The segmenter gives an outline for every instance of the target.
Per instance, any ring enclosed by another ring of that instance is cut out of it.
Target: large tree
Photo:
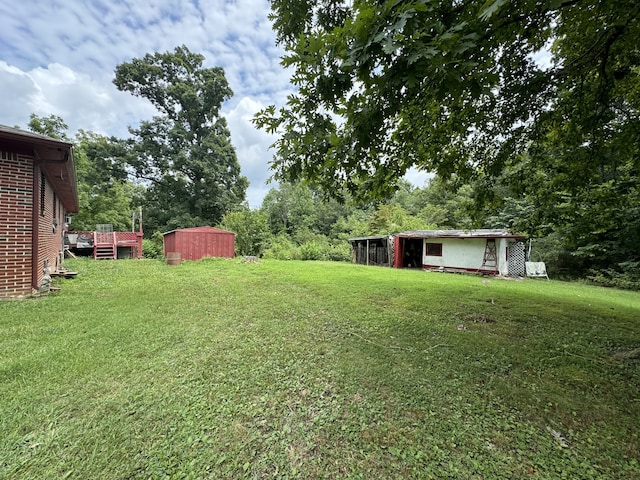
[[[126,231],[130,229],[132,224],[132,213],[141,203],[144,188],[128,181],[125,160],[125,149],[122,141],[114,138],[110,138],[91,132],[79,130],[74,140],[74,159],[77,177],[77,184],[79,204],[79,212],[72,217],[70,228],[75,231],[94,230],[97,224],[112,224],[115,230]],[[55,138],[71,141],[67,132],[68,126],[61,117],[54,115],[43,117],[31,113],[28,126],[29,130]]]
[[[118,89],[149,100],[160,113],[151,120],[142,122],[138,128],[129,128],[132,135],[130,163],[137,177],[147,183],[146,223],[153,230],[218,223],[226,213],[240,206],[244,200],[248,181],[242,176],[225,118],[220,113],[222,103],[233,95],[221,67],[203,68],[204,56],[189,51],[187,47],[181,45],[172,52],[148,54],[116,66],[114,83]]]
[[[306,184],[302,183],[290,184],[285,182],[280,184],[277,188],[272,188],[266,195],[263,200],[261,209],[266,212],[271,230],[276,235],[282,233],[294,236],[297,231],[310,229],[315,224],[315,208],[312,191]]]
[[[74,155],[78,182],[79,212],[72,217],[71,229],[78,231],[88,230],[93,231],[98,224],[112,224],[115,231],[128,231],[132,229],[132,214],[142,203],[145,191],[144,187],[129,181],[125,163],[126,155],[124,141],[81,130],[76,133]]]
[[[278,40],[287,52],[282,63],[294,69],[293,82],[298,88],[282,109],[271,105],[255,118],[258,125],[279,135],[273,165],[279,177],[290,180],[305,178],[323,186],[328,191],[342,192],[338,187],[345,184],[355,197],[384,196],[412,164],[446,178],[453,173],[463,182],[477,173],[494,175],[520,153],[549,140],[550,132],[561,129],[557,147],[567,146],[566,154],[580,174],[573,180],[587,184],[593,181],[588,173],[604,163],[618,162],[617,153],[633,159],[637,168],[640,139],[638,134],[640,78],[640,3],[634,0],[463,0],[295,0],[274,0],[272,17]],[[624,150],[610,151],[624,142]]]
[[[294,69],[293,81],[298,88],[283,108],[269,107],[256,116],[257,125],[279,135],[273,165],[278,177],[290,180],[302,178],[323,186],[325,191],[342,192],[345,185],[355,198],[383,197],[393,189],[410,166],[437,173],[442,181],[472,185],[477,205],[487,205],[499,214],[492,217],[529,234],[558,234],[567,250],[583,260],[581,270],[614,268],[640,278],[640,219],[638,207],[640,171],[640,4],[635,0],[383,0],[273,0],[273,17],[278,40],[288,52],[282,62]]]

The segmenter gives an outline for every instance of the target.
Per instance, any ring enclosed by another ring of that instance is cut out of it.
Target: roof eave
[[[25,131],[16,128],[0,125],[0,145],[9,150],[16,153],[31,156],[40,167],[68,213],[77,213],[79,209],[79,204],[77,188],[77,181],[72,143]]]

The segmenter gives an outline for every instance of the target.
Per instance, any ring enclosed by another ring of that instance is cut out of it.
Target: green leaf
[[[488,0],[481,8],[480,12],[479,12],[478,16],[482,21],[486,21],[490,19],[508,0]]]

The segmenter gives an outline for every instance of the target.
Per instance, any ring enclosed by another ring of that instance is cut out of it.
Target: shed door
[[[403,238],[403,255],[402,266],[405,268],[422,268],[423,260],[423,250],[424,240],[420,238]]]

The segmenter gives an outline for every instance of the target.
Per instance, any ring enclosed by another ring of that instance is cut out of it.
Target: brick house
[[[18,297],[30,294],[40,289],[46,281],[45,273],[52,272],[61,267],[63,259],[63,241],[66,214],[78,212],[78,197],[72,144],[45,136],[6,126],[0,125],[0,297]]]

